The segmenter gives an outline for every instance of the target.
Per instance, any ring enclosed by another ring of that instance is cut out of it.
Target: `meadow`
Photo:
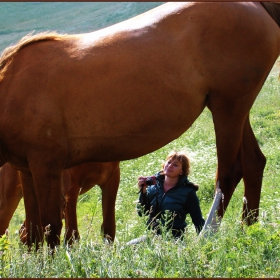
[[[29,251],[19,242],[18,229],[25,216],[22,200],[10,223],[9,236],[0,238],[0,277],[11,278],[23,277],[32,278],[50,277],[68,278],[72,277],[121,278],[131,277],[135,278],[202,277],[236,278],[245,277],[280,277],[280,188],[280,126],[279,122],[280,110],[280,82],[278,78],[279,69],[274,68],[268,77],[250,113],[251,123],[260,146],[267,159],[264,175],[260,207],[260,215],[259,222],[249,227],[242,225],[241,220],[244,187],[242,180],[238,185],[219,229],[215,235],[204,238],[198,237],[188,217],[188,228],[184,240],[176,242],[166,233],[159,237],[145,230],[145,217],[139,217],[135,209],[138,196],[136,183],[138,175],[151,175],[158,171],[167,154],[172,150],[186,150],[192,158],[192,167],[189,179],[200,186],[198,194],[204,219],[206,218],[214,196],[214,181],[217,164],[215,138],[211,113],[206,109],[187,132],[177,139],[151,154],[121,163],[121,179],[116,204],[116,238],[113,245],[104,243],[100,234],[100,228],[102,220],[101,207],[101,192],[98,185],[79,198],[78,209],[78,220],[81,239],[70,248],[62,245],[56,248],[54,256],[50,256],[48,248],[44,246],[37,252]],[[127,242],[144,234],[148,235],[146,241],[132,246],[125,246]],[[147,142],[152,132],[147,131]]]

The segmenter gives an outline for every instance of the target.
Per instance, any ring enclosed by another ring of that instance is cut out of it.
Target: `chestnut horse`
[[[75,166],[63,171],[63,194],[66,199],[66,204],[61,211],[64,212],[65,220],[65,240],[70,243],[72,243],[73,239],[79,239],[76,208],[78,196],[88,191],[95,185],[100,185],[102,192],[102,205],[103,221],[101,229],[105,237],[109,240],[113,241],[115,237],[115,202],[120,179],[120,175],[119,162],[108,162],[104,163],[90,162]],[[6,163],[0,170],[0,218],[1,222],[0,227],[0,235],[3,235],[8,227],[11,219],[22,197],[22,193],[20,177],[20,171],[16,170]],[[23,243],[27,243],[28,238],[25,231],[26,225],[26,220],[21,228],[21,239]],[[28,197],[24,199],[27,205],[25,207],[27,212],[31,212],[34,210],[28,207]]]
[[[131,19],[91,33],[71,35],[51,33],[24,36],[15,46],[8,47],[2,54],[0,61],[1,76],[0,89],[0,165],[8,162],[21,171],[24,195],[32,192],[36,193],[36,198],[25,201],[33,211],[27,214],[27,221],[32,221],[32,227],[28,222],[26,231],[36,233],[29,242],[42,241],[42,228],[50,224],[52,228],[47,243],[52,247],[58,244],[62,225],[60,212],[61,206],[61,181],[63,170],[84,162],[115,161],[133,159],[154,151],[177,138],[191,126],[207,105],[212,114],[215,130],[218,162],[217,179],[225,198],[220,205],[219,214],[222,218],[237,182],[243,175],[249,211],[257,210],[263,169],[254,161],[262,156],[249,122],[249,112],[280,52],[279,12],[272,10],[280,4],[271,4],[272,13],[264,8],[267,4],[256,2],[186,2],[171,2],[160,6]]]

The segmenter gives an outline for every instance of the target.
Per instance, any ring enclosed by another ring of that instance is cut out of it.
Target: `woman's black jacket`
[[[168,228],[172,228],[172,234],[178,238],[185,229],[187,224],[185,220],[187,214],[190,214],[193,223],[198,233],[200,232],[205,222],[202,216],[198,198],[196,194],[198,187],[189,181],[187,177],[179,177],[178,183],[172,188],[165,193],[163,189],[164,176],[157,172],[156,177],[156,184],[148,187],[145,195],[141,192],[139,196],[139,202],[137,206],[137,210],[140,217],[144,213],[150,217],[147,222],[148,228],[157,229],[157,234],[160,234],[160,230],[158,226],[160,220],[163,225],[165,224]],[[166,210],[169,210],[173,218],[170,224],[166,224],[166,220],[162,214],[166,213]]]

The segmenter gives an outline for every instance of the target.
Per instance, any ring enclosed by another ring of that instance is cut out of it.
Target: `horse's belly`
[[[81,139],[77,139],[70,144],[71,149],[69,158],[74,161],[105,161],[126,160],[136,158],[157,150],[180,136],[189,128],[198,115],[190,117],[186,122],[183,117],[183,119],[172,120],[169,126],[168,121],[165,125],[165,119],[163,118],[160,124],[153,126],[153,119],[146,123],[146,126],[141,126],[140,130],[136,131],[137,125],[130,127],[125,130],[118,129],[115,127],[111,134],[104,136],[94,134],[87,138]],[[180,125],[176,124],[177,120]]]

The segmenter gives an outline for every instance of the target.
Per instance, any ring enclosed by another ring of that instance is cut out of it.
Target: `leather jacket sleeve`
[[[147,193],[143,194],[141,191],[139,195],[139,200],[136,207],[139,216],[142,216],[143,214],[148,215],[148,212],[150,207],[148,202]]]
[[[203,227],[205,222],[205,220],[203,219],[199,203],[199,200],[197,196],[195,191],[191,191],[188,195],[186,203],[187,207],[193,223],[196,229],[197,233],[199,233]]]

